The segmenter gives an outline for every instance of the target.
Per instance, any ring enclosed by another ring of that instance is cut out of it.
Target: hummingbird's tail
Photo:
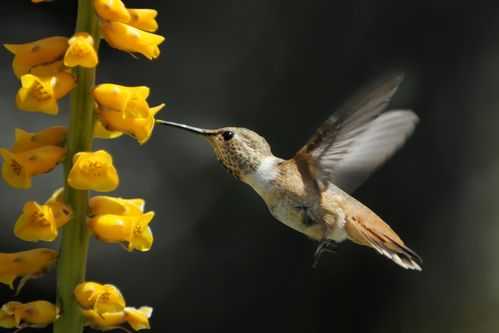
[[[392,229],[377,216],[374,220],[370,219],[368,221],[362,220],[360,215],[349,219],[345,226],[348,236],[353,242],[371,247],[384,256],[390,259],[398,265],[406,269],[411,270],[422,271],[421,267],[422,261],[421,257],[408,247],[404,243]]]

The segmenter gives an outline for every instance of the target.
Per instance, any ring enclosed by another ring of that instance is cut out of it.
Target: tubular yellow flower
[[[124,22],[136,28],[146,31],[151,32],[155,32],[158,28],[158,24],[155,18],[158,13],[155,9],[128,9],[130,16],[130,21]]]
[[[66,139],[67,129],[61,126],[55,126],[37,132],[31,133],[20,128],[15,129],[15,143],[12,147],[10,152],[15,153],[23,152],[49,145],[58,146],[63,147]]]
[[[27,303],[13,302],[9,302],[3,305],[1,309],[4,314],[13,317],[17,327],[33,327],[42,328],[47,326],[54,322],[58,318],[59,312],[58,308],[53,304],[46,301],[40,300]]]
[[[64,188],[60,187],[62,188],[57,189],[45,203],[52,211],[55,221],[57,228],[61,227],[70,221],[72,217],[72,211],[71,207],[65,204],[63,196],[64,194]]]
[[[100,192],[107,192],[115,190],[119,184],[119,176],[113,164],[112,156],[107,152],[103,150],[100,150],[95,152],[81,152],[74,155],[73,162],[73,166],[68,175],[68,182],[71,187],[81,190],[94,190]]]
[[[57,146],[48,145],[26,151],[15,153],[3,148],[0,148],[0,155],[4,160],[2,171],[2,176],[9,185],[15,188],[25,189],[30,188],[32,183],[31,178],[34,176],[46,173],[55,168],[63,159],[65,155],[65,149]]]
[[[142,214],[144,210],[145,202],[144,200],[139,198],[135,199],[126,199],[117,197],[103,196],[93,196],[89,201],[89,205],[91,216],[110,214],[117,215],[133,216]]]
[[[165,39],[163,36],[143,31],[129,25],[119,22],[103,22],[102,27],[102,33],[107,42],[114,48],[127,52],[136,53],[140,53],[150,60],[157,58],[160,53],[159,46]]]
[[[118,288],[110,284],[101,284],[94,282],[82,282],[74,290],[75,297],[78,303],[83,309],[88,310],[90,309],[95,311],[100,314],[123,311],[126,305],[125,300]]]
[[[138,86],[132,87],[109,83],[103,83],[105,84],[100,84],[94,88],[93,95],[99,106],[119,113],[123,118],[130,117],[143,117],[147,116],[149,110],[149,106],[146,101],[150,93],[150,89],[145,86]]]
[[[22,213],[16,222],[14,229],[14,234],[22,240],[35,242],[40,241],[53,241],[58,235],[57,227],[52,210],[48,205],[41,205],[33,201],[29,201],[25,205]]]
[[[97,15],[106,20],[111,21],[118,21],[126,23],[130,20],[130,14],[121,0],[94,0],[94,7],[96,11]]]
[[[130,117],[124,118],[120,113],[106,109],[99,109],[98,112],[99,117],[104,126],[114,131],[117,131],[125,133],[133,137],[141,144],[143,144],[147,142],[151,136],[155,125],[155,115],[165,106],[162,104],[148,109],[148,114],[144,117]]]
[[[145,143],[150,137],[154,128],[155,122],[155,116],[164,106],[164,104],[159,105],[151,108],[147,102],[150,91],[148,87],[143,86],[131,87],[108,83],[98,85],[94,90],[93,94],[98,106],[98,113],[103,127],[108,131],[125,133],[137,139],[140,144]]]
[[[138,309],[131,307],[126,307],[123,311],[115,312],[109,312],[100,314],[93,310],[83,310],[82,312],[87,322],[87,325],[97,330],[106,331],[120,328],[124,329],[125,324],[128,324],[133,330],[137,331],[145,329],[150,329],[149,318],[151,317],[153,309],[150,307],[144,306]]]
[[[16,76],[20,77],[25,74],[29,73],[31,68],[38,65],[51,63],[61,58],[64,54],[68,46],[67,39],[66,37],[56,36],[55,37],[51,37],[24,44],[4,44],[5,48],[15,55],[12,66]]]
[[[144,252],[150,250],[153,242],[153,235],[149,226],[154,216],[154,212],[151,211],[140,215],[120,215],[110,214],[98,215],[90,219],[88,223],[89,228],[95,235],[100,240],[111,243],[123,243],[127,245],[128,251],[136,250]]]
[[[12,290],[14,281],[18,278],[22,278],[17,290],[28,280],[32,278],[38,278],[45,274],[55,264],[57,257],[57,252],[53,250],[44,248],[30,250],[12,253],[0,253],[0,283],[7,284]]]
[[[94,41],[91,35],[87,33],[83,32],[77,32],[68,42],[69,46],[65,53],[64,60],[64,65],[70,67],[81,66],[87,68],[94,68],[98,63],[98,56],[95,50],[94,45]]]
[[[109,284],[101,284],[94,282],[83,282],[78,285],[74,291],[75,298],[82,309],[82,312],[87,321],[87,325],[99,330],[105,331],[117,328],[122,328],[126,322],[135,330],[147,329],[150,328],[149,321],[152,311],[152,307],[142,307],[138,309],[131,307],[127,307],[124,299],[118,288]]]
[[[57,100],[63,97],[73,89],[75,85],[75,81],[72,75],[63,71],[53,76],[39,77],[32,74],[26,74],[21,76],[21,87],[16,96],[16,104],[19,109],[30,112],[39,112],[54,115],[58,114],[59,110]]]
[[[20,216],[16,222],[14,229],[15,235],[22,240],[35,242],[40,241],[53,241],[58,235],[58,229],[70,221],[72,214],[72,209],[63,202],[63,188],[55,191],[45,204],[41,205],[36,202],[32,201],[26,203]]]

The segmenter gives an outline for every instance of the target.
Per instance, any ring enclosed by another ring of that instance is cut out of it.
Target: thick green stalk
[[[73,296],[73,291],[76,285],[85,279],[89,234],[86,223],[88,204],[88,191],[75,190],[68,185],[66,180],[64,189],[65,201],[73,208],[73,219],[62,229],[62,237],[57,269],[57,300],[62,316],[54,325],[54,333],[79,333],[83,331],[83,320],[80,309]],[[71,95],[71,105],[70,122],[67,141],[67,156],[64,168],[65,179],[71,169],[73,156],[78,152],[91,150],[95,119],[94,104],[91,94],[95,81],[95,69],[87,69],[77,66],[73,73],[77,79],[77,85]],[[99,36],[99,22],[94,12],[91,0],[78,0],[78,10],[76,32],[87,32],[92,35],[98,50]]]

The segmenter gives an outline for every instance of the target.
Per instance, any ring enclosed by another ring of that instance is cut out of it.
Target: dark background
[[[480,1],[460,5],[453,1],[276,1],[262,0],[240,1],[127,1],[129,7],[151,7],[159,9],[160,32],[168,38],[157,61],[138,60],[103,45],[97,81],[151,86],[151,104],[166,101],[168,108],[160,118],[206,127],[233,125],[251,128],[267,138],[277,156],[290,157],[339,104],[361,86],[390,70],[404,70],[407,76],[392,106],[413,109],[422,119],[409,143],[354,195],[384,218],[425,261],[423,273],[405,271],[371,250],[344,243],[337,254],[325,256],[316,270],[312,268],[313,242],[274,220],[251,188],[237,182],[219,166],[206,142],[173,129],[157,128],[151,141],[141,147],[129,138],[95,144],[112,150],[122,181],[117,195],[143,197],[157,216],[152,226],[156,239],[149,253],[128,253],[116,245],[107,245],[92,241],[87,278],[119,285],[131,306],[150,305],[155,308],[152,323],[154,332],[412,332],[497,332],[499,328],[499,205],[496,198],[499,191],[499,5]],[[0,42],[25,42],[56,34],[70,35],[74,26],[76,1],[62,0],[36,6],[25,0],[3,2],[0,17]],[[58,118],[16,111],[14,99],[18,84],[10,68],[11,57],[6,51],[0,52],[0,140],[2,147],[13,144],[14,126],[33,131],[67,121],[67,110]],[[56,244],[27,244],[13,237],[11,230],[25,200],[43,201],[62,181],[62,170],[36,178],[32,190],[18,192],[0,183],[0,213],[2,225],[0,251],[6,252]],[[28,283],[19,300],[42,298],[54,299],[54,272],[46,277]],[[0,302],[7,302],[13,293],[0,285]]]

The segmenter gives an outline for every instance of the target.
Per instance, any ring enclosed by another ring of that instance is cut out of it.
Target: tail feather
[[[366,241],[372,247],[381,254],[390,259],[398,265],[406,269],[421,271],[422,259],[412,250],[403,244],[393,239],[387,235],[380,235],[365,226],[364,229],[361,233]]]
[[[365,245],[373,248],[380,254],[390,259],[399,266],[409,270],[421,271],[422,259],[414,251],[407,247],[394,231],[384,222],[373,214],[373,216],[357,216],[349,218],[345,226],[348,235],[351,240],[361,245]]]

